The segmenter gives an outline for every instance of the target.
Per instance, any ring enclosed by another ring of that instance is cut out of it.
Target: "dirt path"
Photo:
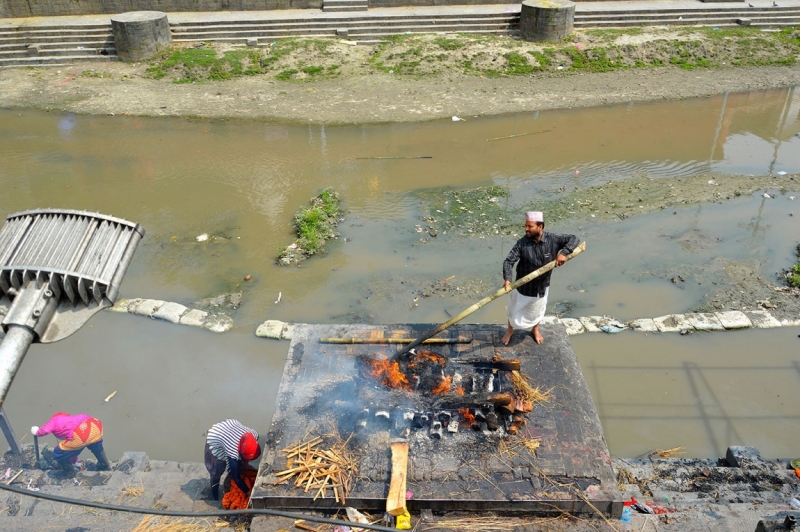
[[[421,121],[461,116],[469,117],[637,101],[692,98],[722,93],[800,85],[800,66],[795,63],[779,66],[731,66],[729,55],[720,55],[720,46],[695,46],[693,64],[678,66],[640,66],[668,64],[686,60],[675,51],[687,42],[685,34],[666,38],[660,33],[654,45],[653,35],[619,36],[612,45],[584,35],[584,44],[570,44],[560,49],[534,47],[509,39],[460,43],[459,39],[417,38],[414,45],[399,41],[381,47],[351,46],[335,40],[285,43],[263,50],[226,49],[180,50],[177,66],[167,55],[149,64],[91,63],[39,69],[0,69],[0,106],[10,108],[30,107],[90,114],[122,114],[152,116],[187,116],[217,118],[247,118],[294,123],[364,123]],[[218,55],[226,80],[213,81],[214,68],[199,73],[188,55],[202,52]],[[731,58],[741,56],[738,48],[727,51]],[[229,75],[231,64],[240,70]],[[697,66],[701,64],[715,65],[712,69]],[[758,58],[746,64],[762,64]]]

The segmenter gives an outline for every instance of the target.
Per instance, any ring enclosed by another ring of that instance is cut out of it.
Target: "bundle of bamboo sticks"
[[[303,488],[305,493],[316,489],[313,501],[319,497],[326,498],[327,490],[332,490],[335,501],[344,504],[349,493],[353,474],[356,470],[354,459],[346,452],[344,445],[334,446],[330,449],[324,450],[318,447],[323,441],[322,437],[317,437],[281,450],[287,455],[287,469],[274,474],[277,479],[272,485],[278,485],[287,483],[294,478],[294,487]]]

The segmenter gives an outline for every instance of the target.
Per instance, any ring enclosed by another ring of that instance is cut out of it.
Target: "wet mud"
[[[653,178],[640,176],[584,188],[576,187],[570,192],[563,186],[541,195],[552,198],[529,202],[529,190],[511,190],[497,186],[458,190],[447,189],[431,190],[421,193],[420,224],[415,224],[412,232],[424,234],[418,241],[432,245],[445,245],[449,238],[490,238],[499,235],[522,236],[520,219],[526,210],[540,210],[546,212],[548,224],[566,223],[579,225],[606,220],[627,221],[657,211],[671,211],[674,216],[684,216],[686,207],[725,202],[757,193],[767,201],[795,201],[800,195],[800,174],[786,174],[780,175],[747,175],[707,174]],[[768,310],[779,318],[793,320],[800,316],[800,289],[789,286],[786,279],[793,264],[786,264],[783,271],[773,275],[764,274],[762,261],[755,258],[744,261],[726,261],[725,265],[710,268],[691,264],[633,272],[628,276],[632,282],[646,276],[666,279],[679,287],[688,282],[708,286],[701,302],[691,309],[696,312],[710,312],[726,310]],[[722,237],[700,231],[679,235],[680,245],[687,250],[700,252]],[[555,315],[579,316],[580,304],[569,300],[555,301],[548,310]],[[441,291],[442,295],[459,296],[471,292]],[[395,286],[398,292],[407,292],[408,287]],[[567,290],[584,291],[570,285]],[[440,235],[436,241],[428,236]]]

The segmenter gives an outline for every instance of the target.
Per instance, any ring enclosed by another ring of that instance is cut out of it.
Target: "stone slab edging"
[[[216,333],[227,332],[233,328],[233,321],[230,317],[211,314],[201,310],[191,309],[178,303],[149,299],[135,298],[131,299],[122,299],[106,310],[113,312],[132,314],[167,321],[172,323],[204,328]]]
[[[641,318],[626,322],[625,326],[633,331],[649,333],[664,332],[703,331],[718,331],[751,328],[772,328],[788,326],[800,326],[800,317],[795,320],[779,320],[766,310],[754,310],[752,311],[733,311],[704,313],[671,314],[654,318]],[[598,332],[603,332],[601,327],[618,320],[607,316],[591,316],[576,318],[559,318],[555,316],[545,316],[541,322],[546,324],[559,322],[565,326],[568,335]],[[256,336],[264,338],[291,340],[294,325],[277,320],[267,320],[256,329]]]
[[[772,328],[788,326],[800,326],[800,318],[792,320],[786,319],[780,320],[764,309],[750,311],[729,311],[710,313],[671,314],[654,318],[643,318],[631,320],[623,324],[629,329],[639,332],[661,332],[666,333],[671,332],[700,331],[704,332],[754,328]],[[575,335],[590,332],[602,332],[601,327],[617,320],[607,316],[592,316],[576,318],[558,318],[554,316],[547,316],[543,319],[544,323],[560,322],[566,327],[568,335]]]

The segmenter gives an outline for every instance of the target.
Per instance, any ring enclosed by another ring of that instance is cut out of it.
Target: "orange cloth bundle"
[[[243,493],[236,482],[231,482],[229,491],[224,496],[222,500],[222,505],[224,509],[234,510],[247,508],[249,500],[249,493]],[[255,469],[249,468],[241,471],[242,479],[251,491],[258,473]]]

